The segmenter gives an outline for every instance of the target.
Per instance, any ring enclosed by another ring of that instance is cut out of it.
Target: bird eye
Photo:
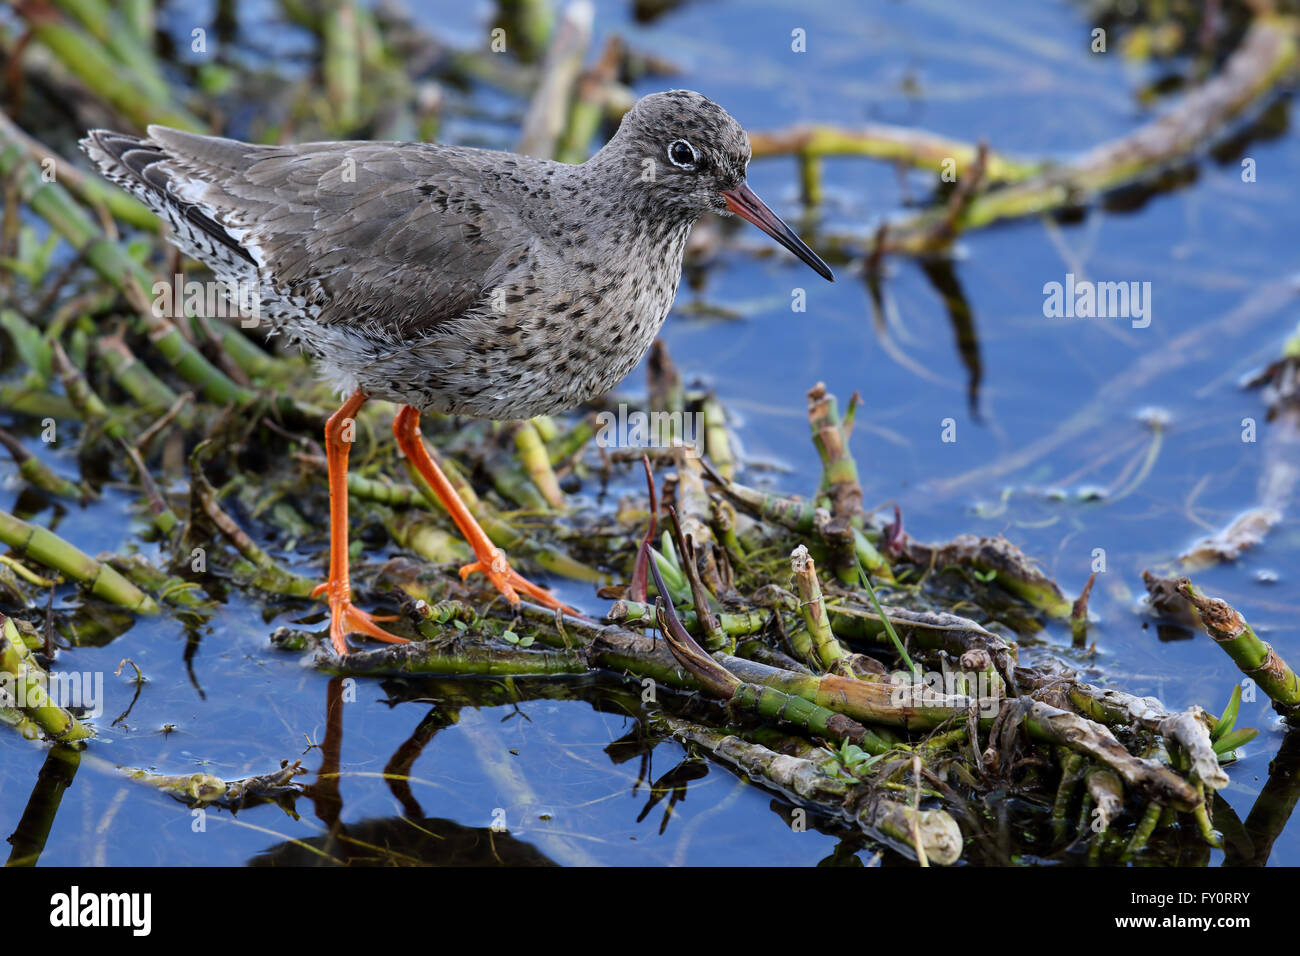
[[[690,170],[694,169],[698,160],[697,154],[693,146],[687,141],[683,139],[672,141],[668,148],[668,157],[673,164],[679,167]]]

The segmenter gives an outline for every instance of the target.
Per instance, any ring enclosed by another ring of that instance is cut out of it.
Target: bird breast
[[[373,397],[415,405],[423,410],[503,420],[567,411],[601,395],[623,380],[648,350],[669,312],[679,280],[685,243],[691,222],[658,229],[631,229],[611,243],[596,242],[587,230],[567,244],[549,237],[530,244],[497,283],[491,284],[473,310],[422,338],[357,362],[355,348],[318,351],[324,371],[342,391],[359,386]],[[330,352],[353,356],[347,368],[331,367]]]

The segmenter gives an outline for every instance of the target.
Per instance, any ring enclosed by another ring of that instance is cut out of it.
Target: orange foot
[[[513,605],[518,605],[521,591],[546,607],[569,614],[577,615],[577,611],[560,602],[548,591],[522,577],[509,564],[504,552],[494,546],[489,553],[480,553],[477,561],[460,567],[459,572],[462,581],[475,572],[482,572],[505,598]]]
[[[349,652],[346,638],[348,634],[356,633],[366,635],[382,642],[399,644],[410,643],[408,639],[392,634],[380,627],[376,622],[397,620],[395,616],[374,616],[357,608],[351,603],[349,589],[330,588],[330,582],[325,582],[315,588],[311,593],[312,598],[328,592],[331,616],[330,635],[334,650],[341,656],[346,656]]]

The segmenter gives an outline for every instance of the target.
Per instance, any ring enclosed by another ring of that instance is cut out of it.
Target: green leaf
[[[535,643],[535,638],[530,635],[520,638],[518,642],[520,647],[526,648]]]
[[[1238,683],[1234,688],[1229,702],[1211,734],[1211,740],[1215,742],[1231,732],[1238,716],[1242,693],[1241,687]]]
[[[0,327],[6,331],[12,340],[20,361],[39,375],[42,381],[49,381],[52,375],[52,353],[50,345],[44,341],[39,329],[25,321],[16,311],[9,309],[0,310]]]
[[[844,771],[837,771],[837,775],[849,782],[858,782],[859,778],[857,775],[869,768],[884,757],[884,754],[872,756],[858,746],[846,740],[834,754]],[[846,770],[850,776],[844,776]]]
[[[233,85],[235,77],[232,71],[212,63],[205,63],[200,65],[197,72],[199,85],[206,96],[216,97],[228,91]]]
[[[142,264],[146,262],[153,249],[153,243],[150,239],[133,239],[126,244],[126,252],[129,258]]]
[[[501,636],[503,640],[510,644],[516,644],[520,643],[520,639],[518,635],[511,630],[505,630]]]
[[[679,558],[669,532],[666,529],[661,536],[661,550],[662,554],[670,563],[679,576],[681,575]]]
[[[671,593],[663,596],[675,604],[690,597],[689,586],[679,568],[666,556],[653,548],[648,548],[650,554]]]
[[[52,232],[43,240],[38,239],[36,231],[25,225],[20,232],[19,253],[20,258],[30,265],[32,282],[38,281],[48,273],[53,253],[60,239],[58,232]]]
[[[855,560],[859,576],[867,592],[871,605],[880,617],[887,633],[908,670],[914,674],[920,672],[907,653],[891,622],[883,611],[867,573],[860,560],[855,554]]]
[[[1244,745],[1257,737],[1259,730],[1252,728],[1241,728],[1228,733],[1213,743],[1213,748],[1216,754],[1221,756]]]

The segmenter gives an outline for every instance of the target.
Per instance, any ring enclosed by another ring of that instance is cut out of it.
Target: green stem
[[[93,732],[50,698],[48,692],[49,678],[39,666],[21,638],[15,625],[9,617],[0,614],[0,669],[12,679],[5,683],[16,697],[7,704],[13,706],[39,727],[46,737],[56,742],[69,743],[94,737]]]
[[[160,609],[153,598],[138,589],[110,566],[94,559],[49,530],[23,521],[6,512],[0,511],[0,540],[19,552],[82,583],[95,596],[140,614],[156,614]]]
[[[1275,709],[1290,721],[1300,719],[1300,678],[1269,644],[1258,637],[1242,615],[1224,601],[1206,597],[1197,592],[1188,579],[1182,578],[1178,586],[1179,590],[1195,607],[1208,634],[1231,658],[1243,674],[1253,679],[1275,704]]]

